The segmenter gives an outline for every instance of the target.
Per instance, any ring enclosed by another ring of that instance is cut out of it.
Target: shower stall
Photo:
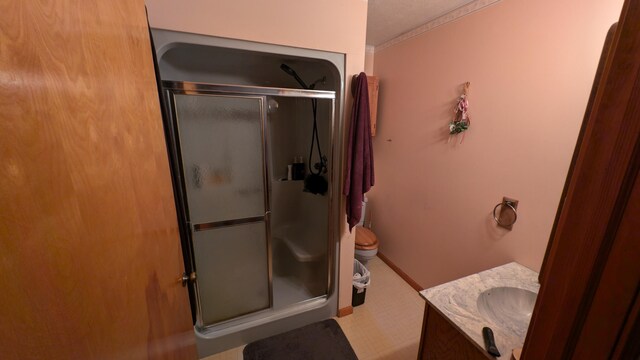
[[[153,29],[161,78],[165,112],[165,129],[170,157],[186,267],[184,281],[189,290],[199,353],[203,356],[335,315],[336,307],[337,252],[338,248],[337,203],[340,150],[340,131],[343,58],[339,55],[263,44],[259,44]]]

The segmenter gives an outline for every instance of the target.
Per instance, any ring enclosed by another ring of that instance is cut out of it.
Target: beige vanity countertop
[[[538,293],[539,289],[538,278],[538,273],[515,262],[507,264],[424,290],[419,293],[428,303],[431,307],[436,309],[477,346],[485,352],[482,328],[486,326],[492,329],[498,349],[502,355],[500,359],[510,359],[513,348],[522,348],[526,335],[527,329],[513,324],[506,326],[494,323],[480,315],[477,305],[478,296],[485,290],[500,287],[515,287]]]

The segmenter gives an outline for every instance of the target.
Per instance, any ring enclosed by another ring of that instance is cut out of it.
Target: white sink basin
[[[480,314],[486,319],[506,329],[527,329],[529,324],[536,299],[537,294],[528,290],[512,287],[496,287],[483,292],[478,296],[477,305]]]

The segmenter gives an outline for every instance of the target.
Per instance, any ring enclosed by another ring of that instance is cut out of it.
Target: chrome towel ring
[[[516,222],[518,218],[518,215],[515,207],[517,203],[513,201],[507,200],[506,199],[502,201],[504,202],[499,203],[494,207],[493,212],[493,217],[495,221],[499,226],[511,229],[512,227]],[[505,207],[513,212],[513,221],[510,223],[505,223],[501,222],[499,217],[496,214],[497,209],[501,206],[505,206]]]

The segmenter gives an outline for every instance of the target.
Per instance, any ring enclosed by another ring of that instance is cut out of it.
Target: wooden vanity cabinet
[[[441,314],[427,303],[425,309],[422,332],[418,357],[419,360],[457,360],[464,359],[473,360],[477,359],[482,360],[495,359],[485,352],[479,349],[456,328]]]

